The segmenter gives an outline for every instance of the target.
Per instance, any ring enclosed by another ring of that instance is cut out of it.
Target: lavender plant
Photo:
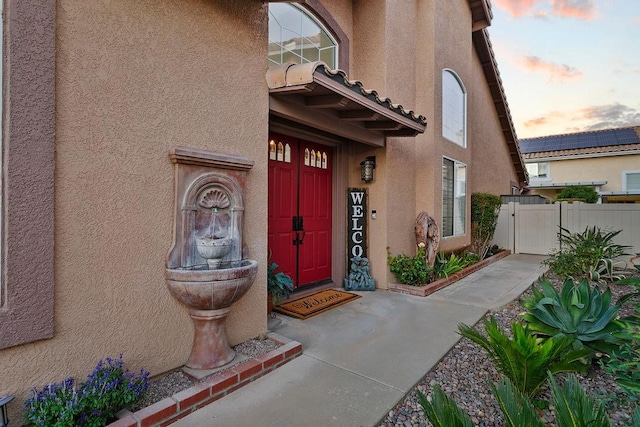
[[[31,396],[25,403],[26,414],[25,418],[27,422],[37,426],[69,427],[74,426],[95,427],[102,426],[115,417],[115,413],[124,407],[141,399],[149,388],[148,372],[141,368],[140,374],[136,375],[125,368],[122,353],[118,359],[107,358],[99,361],[92,373],[88,375],[87,380],[78,386],[74,385],[74,380],[69,378],[58,384],[50,384],[40,391],[34,388]]]

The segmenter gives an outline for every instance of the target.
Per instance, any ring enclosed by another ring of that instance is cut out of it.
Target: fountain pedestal
[[[235,357],[235,353],[229,346],[225,329],[225,321],[230,311],[230,307],[214,310],[198,310],[190,309],[189,314],[194,324],[194,339],[191,354],[185,366],[192,369],[208,370],[220,367],[232,361]]]

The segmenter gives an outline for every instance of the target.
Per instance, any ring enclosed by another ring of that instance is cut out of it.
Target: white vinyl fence
[[[629,253],[640,253],[640,205],[634,204],[606,204],[564,203],[537,205],[523,205],[512,202],[502,205],[500,212],[493,242],[501,247],[510,249],[514,253],[548,255],[551,250],[559,247],[557,235],[561,227],[565,228],[572,233],[584,231],[587,227],[596,226],[605,231],[612,231],[623,230],[614,240],[617,244],[633,246]]]

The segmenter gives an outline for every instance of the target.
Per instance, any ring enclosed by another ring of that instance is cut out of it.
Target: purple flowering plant
[[[48,385],[41,390],[33,389],[31,397],[25,402],[26,415],[25,420],[35,426],[72,427],[72,426],[97,427],[106,425],[109,421],[115,418],[115,413],[123,408],[140,400],[146,393],[149,387],[148,371],[141,369],[139,376],[125,368],[122,353],[118,359],[108,358],[99,361],[92,373],[88,375],[87,380],[77,386],[72,378],[68,378],[61,382]]]

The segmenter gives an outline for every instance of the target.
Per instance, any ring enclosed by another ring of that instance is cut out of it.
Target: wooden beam
[[[338,114],[339,118],[344,120],[363,121],[374,121],[383,117],[378,113],[367,109],[366,110],[362,110],[351,110],[339,111]]]
[[[380,130],[384,130],[384,131],[388,130],[393,131],[401,129],[403,127],[401,123],[399,123],[392,121],[376,121],[372,122],[365,122],[365,129]]]
[[[306,98],[306,105],[310,107],[317,108],[334,108],[345,107],[349,103],[349,99],[341,95],[337,95],[331,94],[332,95],[327,95],[311,96]]]

